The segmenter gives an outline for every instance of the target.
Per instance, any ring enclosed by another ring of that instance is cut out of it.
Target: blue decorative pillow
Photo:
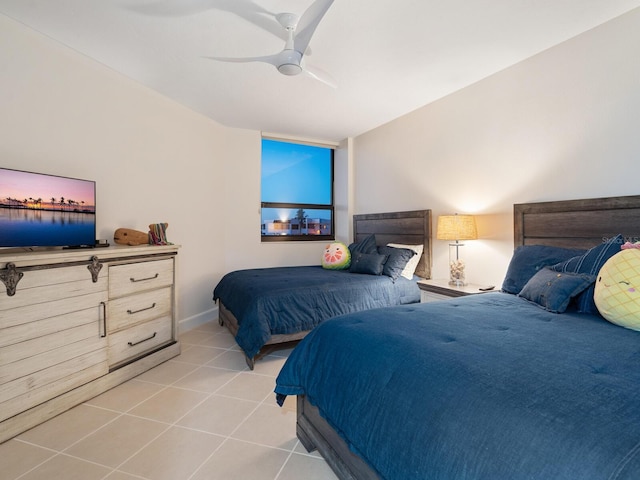
[[[359,253],[372,254],[377,253],[377,248],[376,239],[374,233],[359,242],[350,244],[348,248],[349,248],[352,257]]]
[[[622,235],[618,235],[601,244],[592,248],[582,255],[576,256],[567,260],[552,266],[551,269],[557,272],[568,273],[582,273],[596,276],[602,267],[610,257],[621,251],[621,247],[624,243],[624,239]],[[599,315],[594,299],[594,285],[592,284],[576,298],[577,307],[579,312],[588,313]]]
[[[548,266],[537,272],[527,283],[518,295],[536,304],[553,313],[563,313],[567,308],[572,298],[576,297],[595,282],[596,276],[578,273],[563,273],[551,270]]]
[[[388,256],[375,253],[365,254],[367,253],[357,253],[351,260],[350,272],[355,273],[375,275],[381,275],[383,271],[385,262],[387,261]]]
[[[383,267],[383,274],[390,277],[395,281],[402,273],[407,264],[416,253],[416,252],[410,249],[389,247],[390,246],[380,246],[377,250],[379,254],[385,255],[389,256]]]
[[[539,271],[546,266],[550,266],[584,253],[586,250],[577,250],[551,246],[537,245],[526,245],[517,247],[510,262],[502,287],[502,291],[512,294],[518,294],[529,280]]]

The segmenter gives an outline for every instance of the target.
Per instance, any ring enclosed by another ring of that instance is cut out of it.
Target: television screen
[[[94,246],[96,235],[95,198],[95,182],[91,181],[37,173],[0,168],[0,247],[71,247]]]

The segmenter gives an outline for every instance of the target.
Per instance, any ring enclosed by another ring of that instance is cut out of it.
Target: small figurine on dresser
[[[157,224],[149,224],[149,232],[145,233],[140,231],[126,228],[119,228],[114,233],[114,240],[116,244],[132,246],[149,244],[154,245],[172,245],[172,243],[167,241],[166,231],[168,227],[168,223],[161,223]]]
[[[157,224],[149,224],[149,243],[156,245],[171,245],[172,243],[167,241],[166,230],[168,227],[168,223],[161,223]]]

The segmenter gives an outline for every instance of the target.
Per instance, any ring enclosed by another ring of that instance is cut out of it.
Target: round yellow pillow
[[[602,267],[596,280],[594,295],[594,300],[599,312],[604,318],[612,323],[634,330],[640,331],[640,249],[634,248],[623,250],[611,257]]]

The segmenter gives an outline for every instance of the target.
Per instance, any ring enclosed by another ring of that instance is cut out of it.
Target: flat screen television
[[[10,169],[0,168],[0,247],[94,247],[96,242],[96,186],[94,181]]]

